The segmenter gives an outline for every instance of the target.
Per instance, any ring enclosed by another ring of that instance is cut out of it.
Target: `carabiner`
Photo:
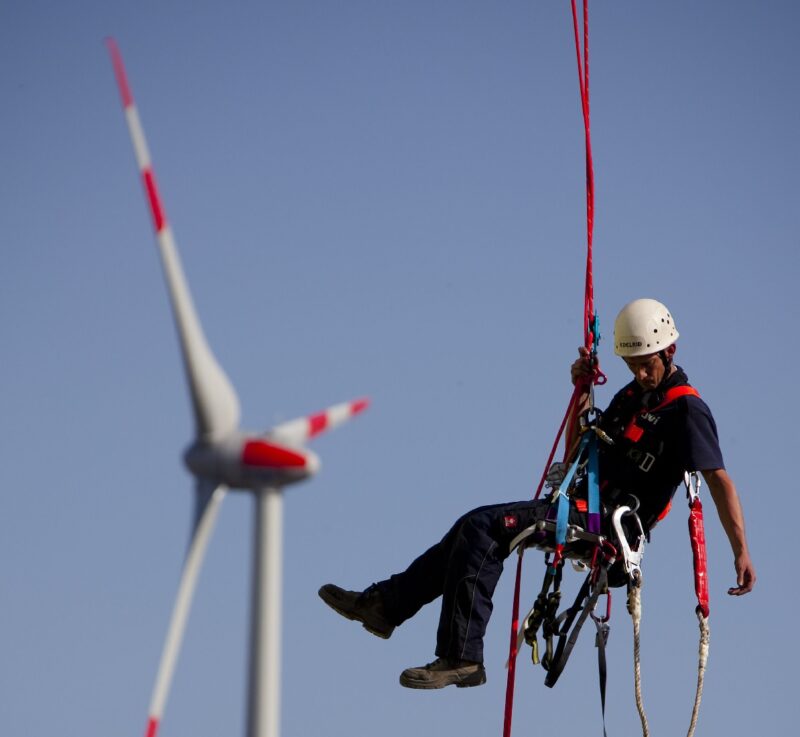
[[[695,500],[699,497],[702,480],[696,471],[688,472],[688,471],[684,473],[684,483],[686,488],[689,505],[692,506]]]
[[[611,592],[607,591],[605,594],[601,594],[601,596],[605,595],[607,597],[606,604],[606,611],[605,615],[601,616],[596,616],[593,610],[590,615],[595,622],[600,624],[608,622],[610,620],[611,612],[611,605],[612,601]]]

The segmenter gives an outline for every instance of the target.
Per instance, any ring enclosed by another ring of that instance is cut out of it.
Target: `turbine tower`
[[[222,499],[229,488],[249,491],[255,496],[247,737],[277,737],[279,733],[282,572],[282,491],[285,486],[309,478],[319,470],[319,458],[302,444],[307,440],[344,422],[367,407],[366,399],[335,405],[320,413],[286,422],[262,433],[239,430],[240,410],[237,394],[210,349],[197,316],[154,177],[149,152],[118,47],[112,38],[107,41],[132,142],[152,217],[190,392],[196,427],[195,438],[184,453],[184,461],[195,478],[195,504],[192,530],[149,709],[145,737],[155,737],[163,714],[197,580]]]

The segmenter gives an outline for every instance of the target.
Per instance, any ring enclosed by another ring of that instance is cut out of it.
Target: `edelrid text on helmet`
[[[614,329],[614,344],[615,354],[624,358],[640,356],[659,352],[676,342],[679,336],[675,323],[667,307],[656,299],[642,298],[633,301],[624,306],[616,318]]]

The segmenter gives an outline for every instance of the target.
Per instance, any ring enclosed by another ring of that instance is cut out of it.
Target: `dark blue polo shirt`
[[[633,381],[615,395],[601,419],[601,427],[614,441],[614,445],[600,444],[600,475],[603,498],[610,501],[624,501],[625,495],[634,495],[640,502],[639,514],[645,527],[651,527],[670,502],[686,471],[703,471],[724,468],[715,421],[710,410],[703,400],[693,395],[682,396],[659,408],[666,391],[675,386],[689,386],[686,374],[680,368],[655,392],[645,392]],[[638,441],[631,439],[625,431],[634,416],[637,428]]]

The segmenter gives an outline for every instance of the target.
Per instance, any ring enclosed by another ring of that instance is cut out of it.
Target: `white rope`
[[[627,607],[633,622],[634,644],[634,674],[636,703],[642,725],[643,737],[649,737],[649,728],[643,702],[641,690],[640,651],[641,592],[641,577],[638,581],[629,586]]]
[[[710,631],[708,620],[702,613],[698,606],[697,613],[700,631],[698,673],[696,694],[691,721],[687,737],[692,737],[696,727],[702,695],[705,674],[709,651]]]
[[[632,616],[634,640],[634,673],[635,699],[642,726],[643,737],[649,737],[649,727],[644,707],[641,688],[640,648],[640,627],[642,611],[641,594],[641,579],[637,585],[630,585],[628,593],[627,609]],[[700,636],[698,654],[698,670],[696,694],[689,729],[686,737],[693,737],[697,724],[702,696],[709,651],[710,637],[710,628],[708,622],[698,607],[697,614],[700,631]]]

